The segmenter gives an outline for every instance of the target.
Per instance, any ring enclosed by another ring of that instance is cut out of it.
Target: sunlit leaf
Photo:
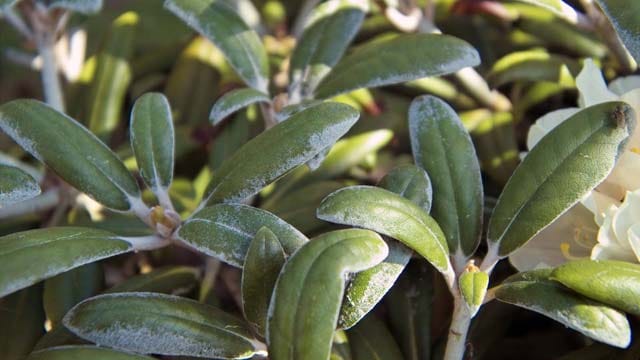
[[[242,89],[233,90],[225,94],[219,99],[216,102],[211,110],[209,118],[213,125],[216,125],[230,115],[241,109],[258,102],[269,102],[270,100],[269,96],[257,90],[250,88],[244,88]]]

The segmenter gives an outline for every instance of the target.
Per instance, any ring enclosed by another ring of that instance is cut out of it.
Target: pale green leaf
[[[478,271],[464,271],[459,278],[459,289],[463,299],[470,311],[471,316],[474,316],[478,311],[484,300],[489,282],[489,277],[486,272]]]
[[[131,250],[131,245],[119,237],[111,233],[96,229],[73,227],[59,227],[20,232],[0,237],[0,297],[6,295],[42,280],[72,269],[82,265],[127,252]]]
[[[164,6],[189,25],[214,43],[223,53],[229,63],[243,80],[251,87],[263,93],[268,93],[269,75],[268,61],[266,51],[258,35],[248,27],[236,12],[224,2],[213,0],[166,0]]]
[[[507,183],[494,209],[488,228],[488,236],[491,251],[502,257],[507,256],[525,243],[576,203],[585,195],[605,179],[612,169],[635,126],[635,113],[629,105],[621,102],[609,102],[587,108],[577,113],[552,130],[529,152]]]
[[[63,320],[64,325],[73,332],[81,337],[96,343],[116,349],[146,354],[150,353],[164,355],[191,356],[211,358],[248,359],[254,355],[253,338],[249,329],[244,321],[219,309],[184,298],[163,294],[143,292],[110,294],[97,296],[84,301],[70,310]]]
[[[269,348],[269,357],[274,360],[295,359],[329,359],[333,336],[345,287],[345,278],[348,273],[361,271],[380,263],[387,255],[387,246],[380,236],[368,230],[349,229],[327,233],[313,239],[300,248],[287,262],[279,276],[269,310],[267,337]]]
[[[478,245],[482,230],[483,208],[483,192],[480,168],[473,143],[469,134],[454,110],[444,101],[432,96],[422,96],[413,101],[409,110],[409,125],[412,149],[416,164],[426,170],[431,180],[433,188],[433,206],[430,213],[444,231],[450,251],[458,258],[465,258],[472,255]]]
[[[0,208],[8,205],[35,197],[41,193],[41,189],[35,179],[30,175],[17,167],[0,164]]]
[[[32,155],[46,164],[70,184],[107,206],[119,210],[128,210],[140,202],[138,185],[119,158],[103,143],[73,119],[36,100],[15,100],[0,106],[0,129],[8,135]]]
[[[437,76],[452,73],[466,67],[475,66],[481,62],[477,51],[465,42],[453,36],[429,34],[402,35],[392,39],[368,44],[360,48],[342,59],[320,83],[315,94],[317,98],[326,98],[361,88],[384,86],[408,81],[430,76]]]

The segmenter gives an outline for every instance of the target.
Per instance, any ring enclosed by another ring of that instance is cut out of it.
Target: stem
[[[28,214],[49,210],[57,206],[60,200],[60,193],[58,188],[47,191],[31,199],[19,202],[6,207],[0,207],[0,219],[6,219]]]
[[[15,11],[13,8],[9,8],[4,11],[3,17],[23,36],[27,39],[31,39],[33,36],[32,32],[23,20]]]
[[[55,109],[61,112],[65,112],[62,90],[58,73],[57,60],[55,54],[55,34],[47,31],[42,31],[37,34],[36,41],[39,53],[42,59],[42,70],[41,74],[44,92],[45,101]]]
[[[135,237],[122,237],[122,239],[132,244],[133,250],[136,251],[142,251],[153,250],[161,248],[170,244],[171,240],[167,238],[163,238],[156,235],[149,235],[151,236]]]
[[[464,358],[466,347],[466,340],[471,321],[471,317],[466,305],[458,292],[455,293],[454,300],[454,309],[448,336],[444,359],[447,360],[460,360]]]
[[[265,122],[265,128],[266,130],[278,124],[278,123],[275,117],[275,112],[272,103],[261,103],[260,106],[261,111],[263,118]]]

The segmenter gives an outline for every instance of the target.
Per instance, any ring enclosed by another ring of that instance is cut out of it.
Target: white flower
[[[596,259],[611,259],[640,262],[640,125],[632,135],[611,174],[597,187],[578,203],[509,257],[512,264],[520,271],[543,267],[554,267],[571,259],[589,257]],[[633,107],[636,113],[636,121],[640,116],[640,76],[633,76],[619,79],[613,82],[607,87],[599,70],[589,58],[575,81],[579,91],[579,108],[568,108],[551,112],[538,119],[530,129],[527,141],[528,149],[533,148],[543,136],[565,120],[583,108],[609,101],[624,101]]]

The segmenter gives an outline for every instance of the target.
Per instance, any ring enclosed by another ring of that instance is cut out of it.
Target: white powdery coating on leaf
[[[35,184],[31,182],[27,182],[18,187],[11,189],[7,192],[0,192],[0,207],[8,205],[25,200],[31,198],[35,197],[41,193],[40,187]]]
[[[22,135],[17,128],[10,126],[12,120],[3,116],[3,115],[0,111],[0,129],[11,138],[20,146],[34,157],[41,162],[44,162],[43,158],[40,154],[36,149],[36,144],[27,137]]]

